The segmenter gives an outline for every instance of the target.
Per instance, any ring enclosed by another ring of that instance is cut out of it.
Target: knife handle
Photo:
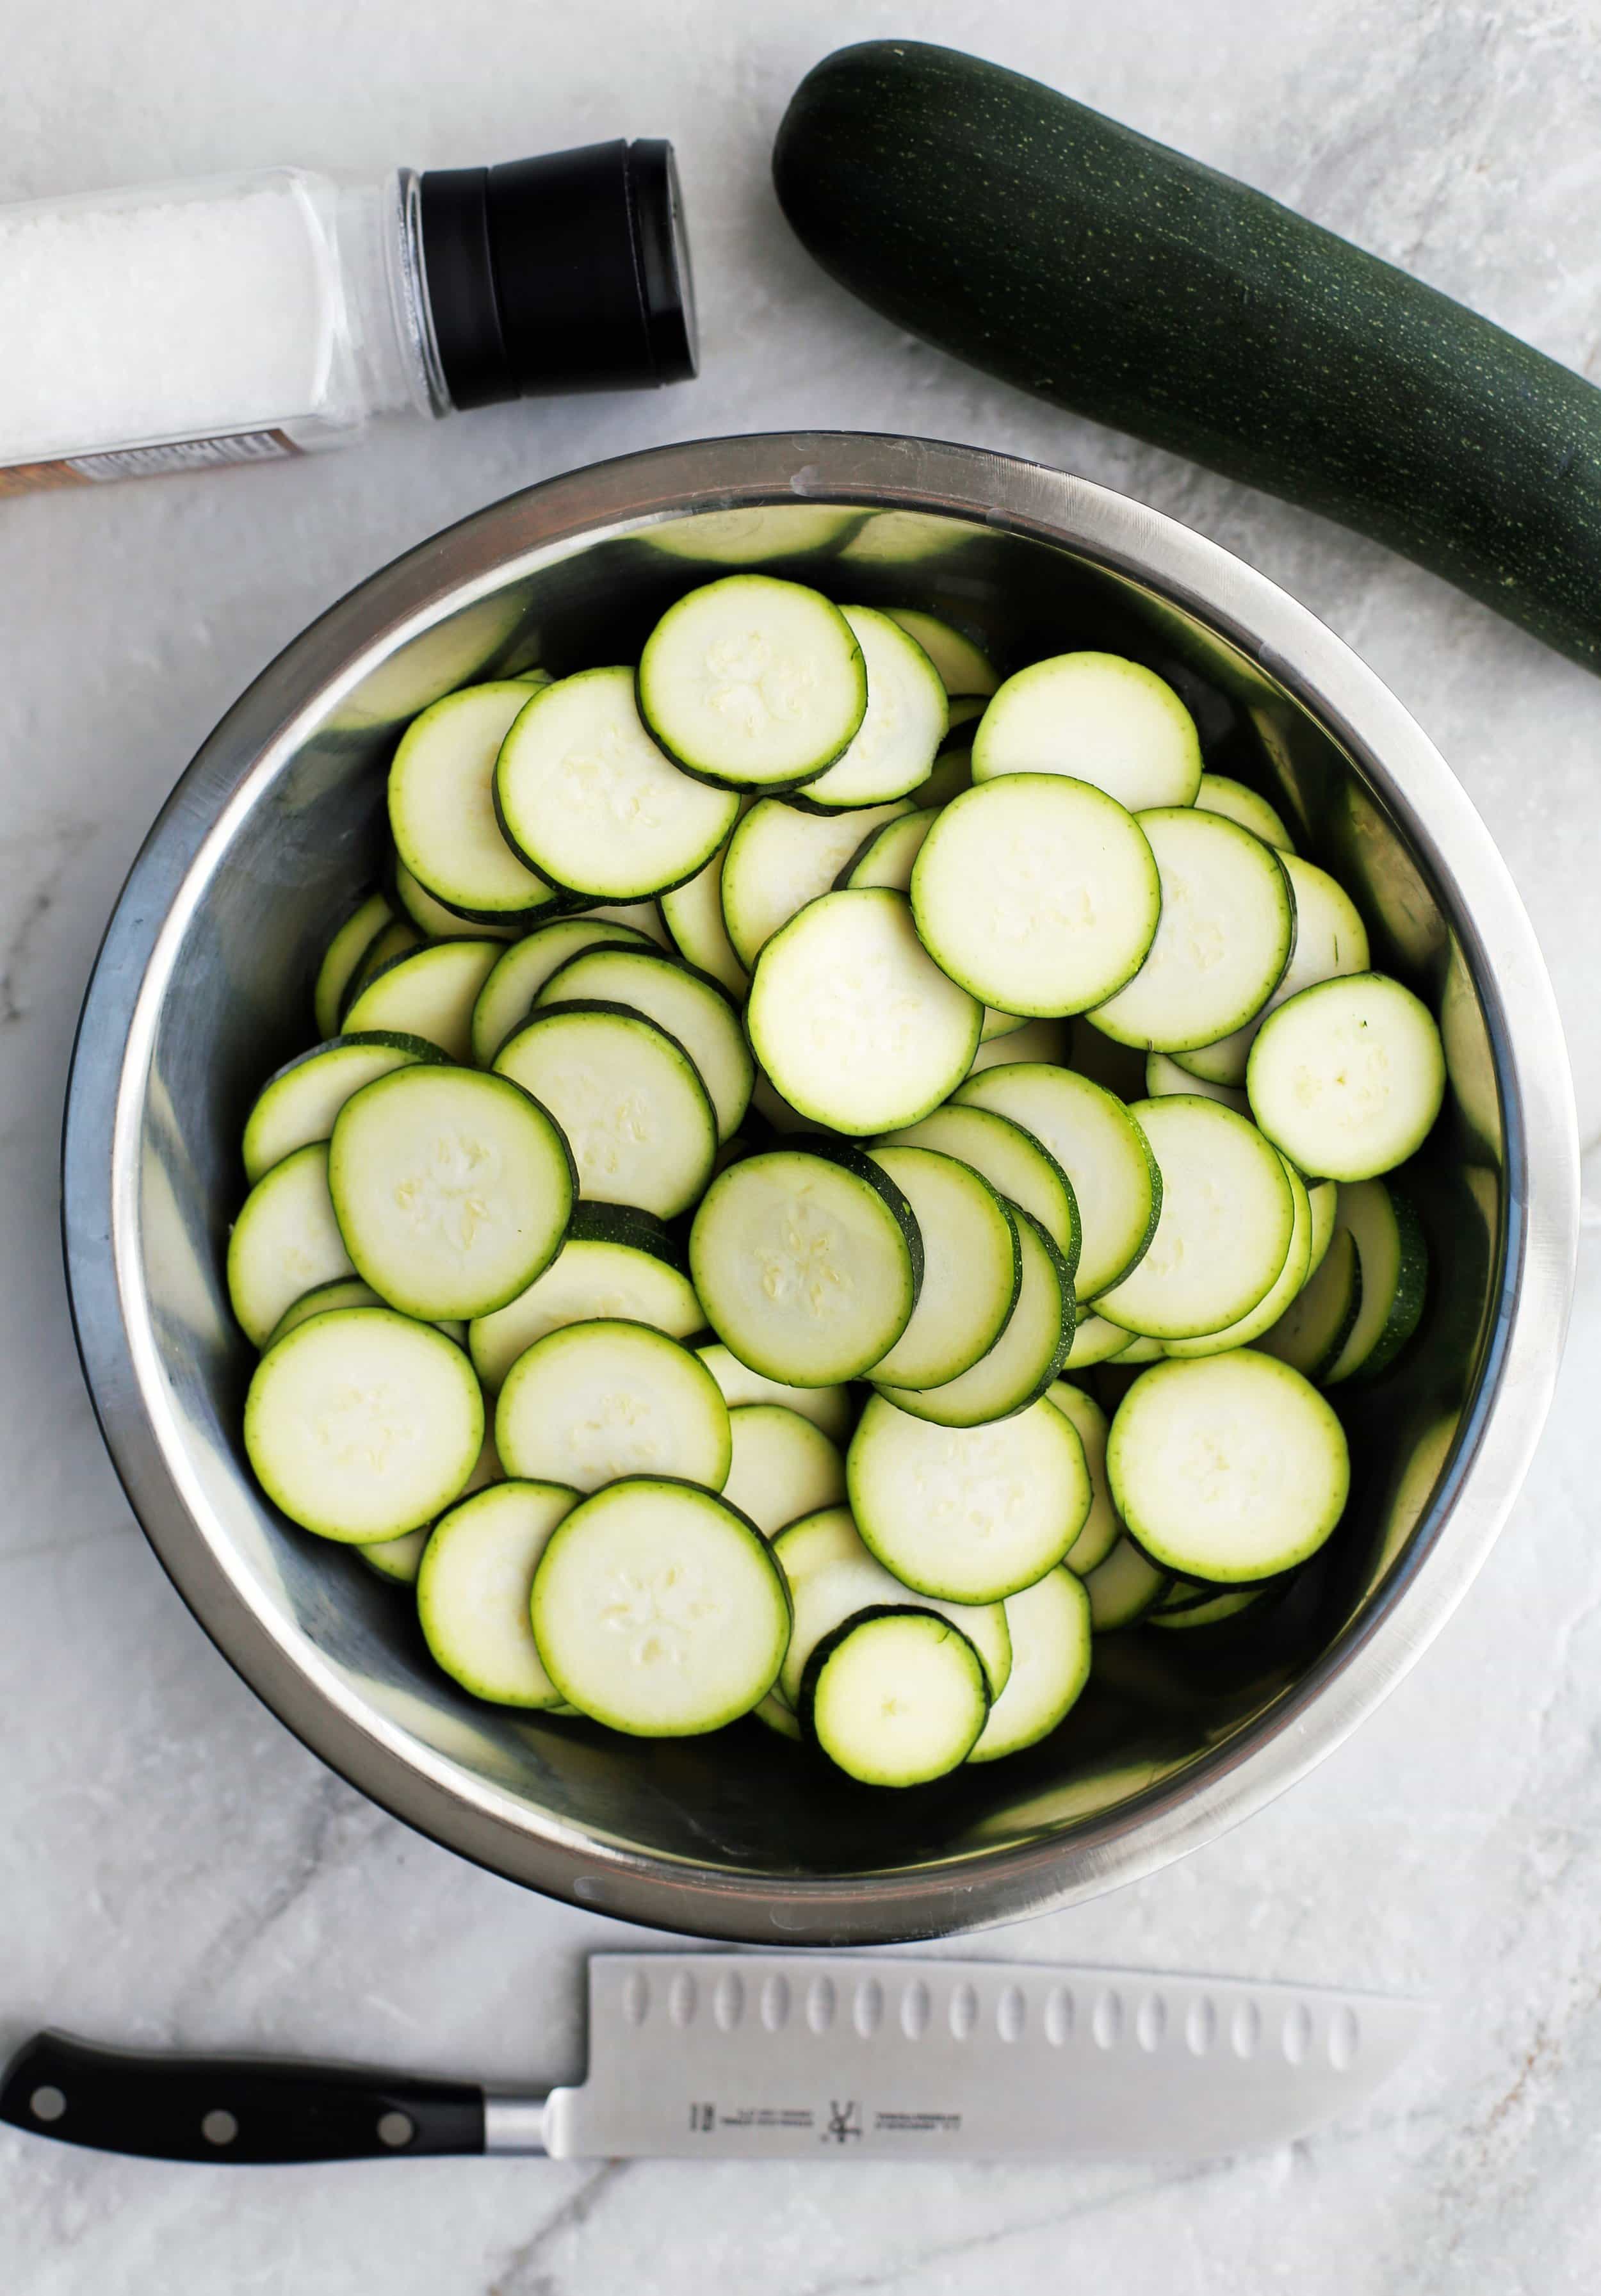
[[[479,2086],[344,2067],[284,2061],[174,2056],[95,2046],[58,2032],[34,2036],[12,2058],[0,2081],[0,2121],[87,2148],[163,2160],[267,2163],[484,2152],[486,2095]]]

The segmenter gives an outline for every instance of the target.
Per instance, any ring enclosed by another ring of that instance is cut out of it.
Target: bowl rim
[[[588,465],[496,502],[392,562],[345,595],[284,649],[221,720],[176,785],[129,871],[94,963],[74,1046],[62,1146],[62,1233],[75,1337],[101,1431],[135,1513],[179,1593],[225,1657],[301,1742],[363,1792],[415,1829],[497,1873],[570,1903],[659,1929],[739,1942],[859,1946],[957,1933],[1063,1906],[1154,1871],[1251,1815],[1331,1752],[1393,1687],[1446,1621],[1488,1554],[1522,1482],[1549,1406],[1571,1301],[1578,1228],[1578,1143],[1572,1087],[1554,996],[1529,919],[1489,832],[1438,751],[1375,673],[1307,609],[1221,546],[1135,500],[1064,471],[970,447],[891,435],[809,430],[694,440]],[[398,644],[525,573],[607,538],[702,512],[799,503],[932,512],[1062,546],[1175,603],[1231,642],[1323,724],[1396,812],[1447,893],[1484,1006],[1504,1111],[1506,1236],[1485,1366],[1441,1485],[1387,1585],[1289,1689],[1179,1772],[1060,1834],[955,1854],[913,1870],[823,1878],[728,1874],[638,1850],[562,1824],[423,1746],[364,1702],[203,1529],[204,1501],[168,1403],[140,1273],[139,1140],[158,1013],[185,928],[234,822],[303,736]]]

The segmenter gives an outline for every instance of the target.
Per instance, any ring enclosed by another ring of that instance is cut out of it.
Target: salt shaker
[[[403,168],[365,184],[291,168],[0,208],[0,493],[260,462],[354,443],[376,414],[437,416],[522,397],[669,383],[694,374],[697,350],[688,254],[671,145],[662,141],[618,141],[498,166],[417,173]]]

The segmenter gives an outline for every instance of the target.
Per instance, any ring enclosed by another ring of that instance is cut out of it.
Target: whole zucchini
[[[777,193],[789,223],[826,272],[904,328],[1014,385],[1336,519],[1414,559],[1592,669],[1601,668],[1601,390],[1438,291],[1261,195],[1030,79],[956,52],[917,43],[876,40],[833,53],[802,81],[782,122],[773,160]]]

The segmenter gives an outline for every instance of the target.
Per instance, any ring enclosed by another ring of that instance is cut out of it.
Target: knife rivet
[[[51,2123],[62,2118],[67,2109],[67,2100],[63,2092],[57,2087],[47,2085],[34,2090],[29,2100],[30,2110],[37,2120]]]
[[[398,2111],[389,2111],[381,2117],[377,2125],[377,2134],[382,2144],[390,2149],[399,2149],[409,2144],[415,2135],[415,2124],[406,2113]]]
[[[232,2144],[239,2133],[239,2125],[235,2116],[225,2109],[213,2109],[206,2113],[201,2123],[201,2132],[206,2142],[220,2148]]]

